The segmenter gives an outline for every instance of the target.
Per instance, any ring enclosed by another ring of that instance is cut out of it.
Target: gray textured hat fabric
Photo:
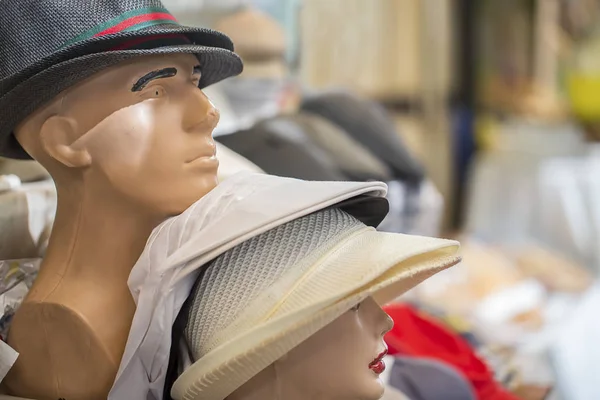
[[[435,360],[421,359],[406,357],[396,357],[390,373],[389,385],[399,390],[406,395],[412,400],[476,400],[476,396],[473,389],[468,381],[463,377],[453,368]]]
[[[425,176],[423,167],[409,152],[398,133],[392,121],[381,106],[376,103],[342,91],[321,94],[313,97],[309,97],[304,100],[301,108],[305,111],[317,114],[332,122],[341,128],[357,141],[366,147],[375,155],[389,166],[394,174],[394,178],[409,182],[420,182]]]
[[[227,304],[227,310],[241,309],[243,304],[250,301],[285,273],[287,269],[296,267],[299,260],[303,259],[310,264],[314,260],[309,255],[320,254],[319,249],[326,249],[335,238],[364,226],[377,226],[381,219],[383,198],[359,196],[292,221],[252,238],[229,250],[211,262],[202,271],[186,304],[173,326],[173,343],[179,343],[182,337],[186,338],[194,357],[199,358],[209,347],[209,337],[219,329],[226,327],[238,314],[228,313],[223,309],[223,315],[211,315],[211,304]],[[172,399],[170,392],[182,363],[179,346],[172,346],[163,398]],[[312,236],[312,240],[303,242],[297,238]],[[236,284],[234,274],[238,274],[243,280]],[[235,292],[239,297],[231,296]]]
[[[349,180],[327,152],[315,144],[305,133],[303,127],[287,116],[279,116],[261,121],[249,129],[236,132],[228,135],[218,136],[216,140],[247,158],[269,174],[299,179],[327,181],[342,181]]]
[[[39,107],[69,87],[108,67],[129,59],[146,55],[187,53],[195,55],[200,61],[202,76],[199,87],[204,87],[228,77],[239,74],[242,70],[242,61],[233,51],[233,45],[227,36],[213,30],[180,26],[159,0],[3,0],[0,14],[0,156],[15,158],[29,158],[11,133],[15,126]]]
[[[258,309],[262,295],[267,288],[273,285],[292,269],[297,270],[310,268],[316,260],[339,241],[341,237],[347,236],[366,226],[350,215],[336,208],[330,208],[303,217],[284,224],[242,243],[221,255],[208,265],[191,293],[185,336],[194,359],[198,359],[221,344],[209,339],[223,337],[215,334],[225,329],[236,329],[238,315],[236,311],[243,311],[248,305],[255,304]]]
[[[350,136],[342,129],[336,125],[318,115],[304,112],[300,112],[289,117],[289,118],[303,128],[304,133],[321,148],[329,154],[334,161],[349,179],[360,181],[373,180],[388,181],[392,179],[392,173],[389,167],[382,162],[370,152],[367,148]]]

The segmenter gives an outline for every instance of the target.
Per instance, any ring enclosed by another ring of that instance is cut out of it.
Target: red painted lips
[[[375,373],[378,375],[384,372],[386,366],[383,360],[383,359],[387,354],[388,351],[387,348],[382,352],[369,364],[369,368]]]

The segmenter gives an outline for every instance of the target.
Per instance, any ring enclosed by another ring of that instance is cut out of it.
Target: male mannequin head
[[[16,158],[32,157],[43,165],[55,181],[58,195],[57,214],[39,276],[13,320],[7,341],[21,354],[5,381],[12,394],[39,399],[105,399],[117,372],[135,308],[126,281],[153,228],[168,217],[179,213],[215,187],[218,164],[211,135],[219,114],[200,89],[241,72],[241,63],[227,37],[213,30],[181,27],[158,0],[7,0],[0,11],[0,110],[0,155]]]
[[[61,194],[74,189],[87,192],[94,199],[116,202],[154,219],[160,219],[181,212],[216,185],[217,160],[211,134],[218,120],[218,112],[198,87],[202,69],[194,55],[181,54],[165,56],[149,56],[124,62],[99,73],[61,94],[47,105],[39,109],[16,128],[15,135],[20,144],[50,172]]]

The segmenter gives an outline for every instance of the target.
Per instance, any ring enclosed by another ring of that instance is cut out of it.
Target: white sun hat
[[[202,266],[239,244],[268,230],[313,212],[337,205],[368,225],[377,226],[387,214],[386,185],[380,182],[333,182],[307,181],[249,172],[241,172],[227,179],[181,214],[164,222],[153,231],[142,254],[131,271],[128,282],[136,307],[127,342],[115,381],[108,397],[109,400],[140,399],[150,396],[156,399],[162,399],[171,346],[171,329],[182,305],[188,297]]]
[[[255,375],[370,295],[381,305],[393,300],[432,275],[459,262],[458,242],[440,239],[379,232],[338,208],[326,208],[281,224],[230,249],[204,265],[183,312],[188,316],[184,335],[193,364],[187,367],[172,386],[171,395],[175,400],[223,400]]]

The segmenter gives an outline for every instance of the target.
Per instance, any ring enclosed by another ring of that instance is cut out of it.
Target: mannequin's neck
[[[109,285],[104,287],[125,287],[131,269],[139,257],[152,230],[161,220],[142,212],[126,202],[106,194],[91,193],[78,187],[63,188],[57,185],[58,201],[56,217],[46,253],[40,273],[39,279],[52,279],[73,278],[79,280],[87,280]]]
[[[256,387],[249,390],[246,388],[237,391],[225,400],[338,400],[336,399],[328,399],[316,397],[303,391],[292,390],[288,387],[282,387],[279,392],[275,386],[275,382],[272,382],[271,385],[260,387]]]
[[[297,385],[289,384],[289,380],[285,378],[286,372],[275,366],[276,362],[262,371],[225,399],[228,400],[323,400],[335,400],[333,399],[325,399],[310,391],[309,385],[305,384],[301,387]]]

